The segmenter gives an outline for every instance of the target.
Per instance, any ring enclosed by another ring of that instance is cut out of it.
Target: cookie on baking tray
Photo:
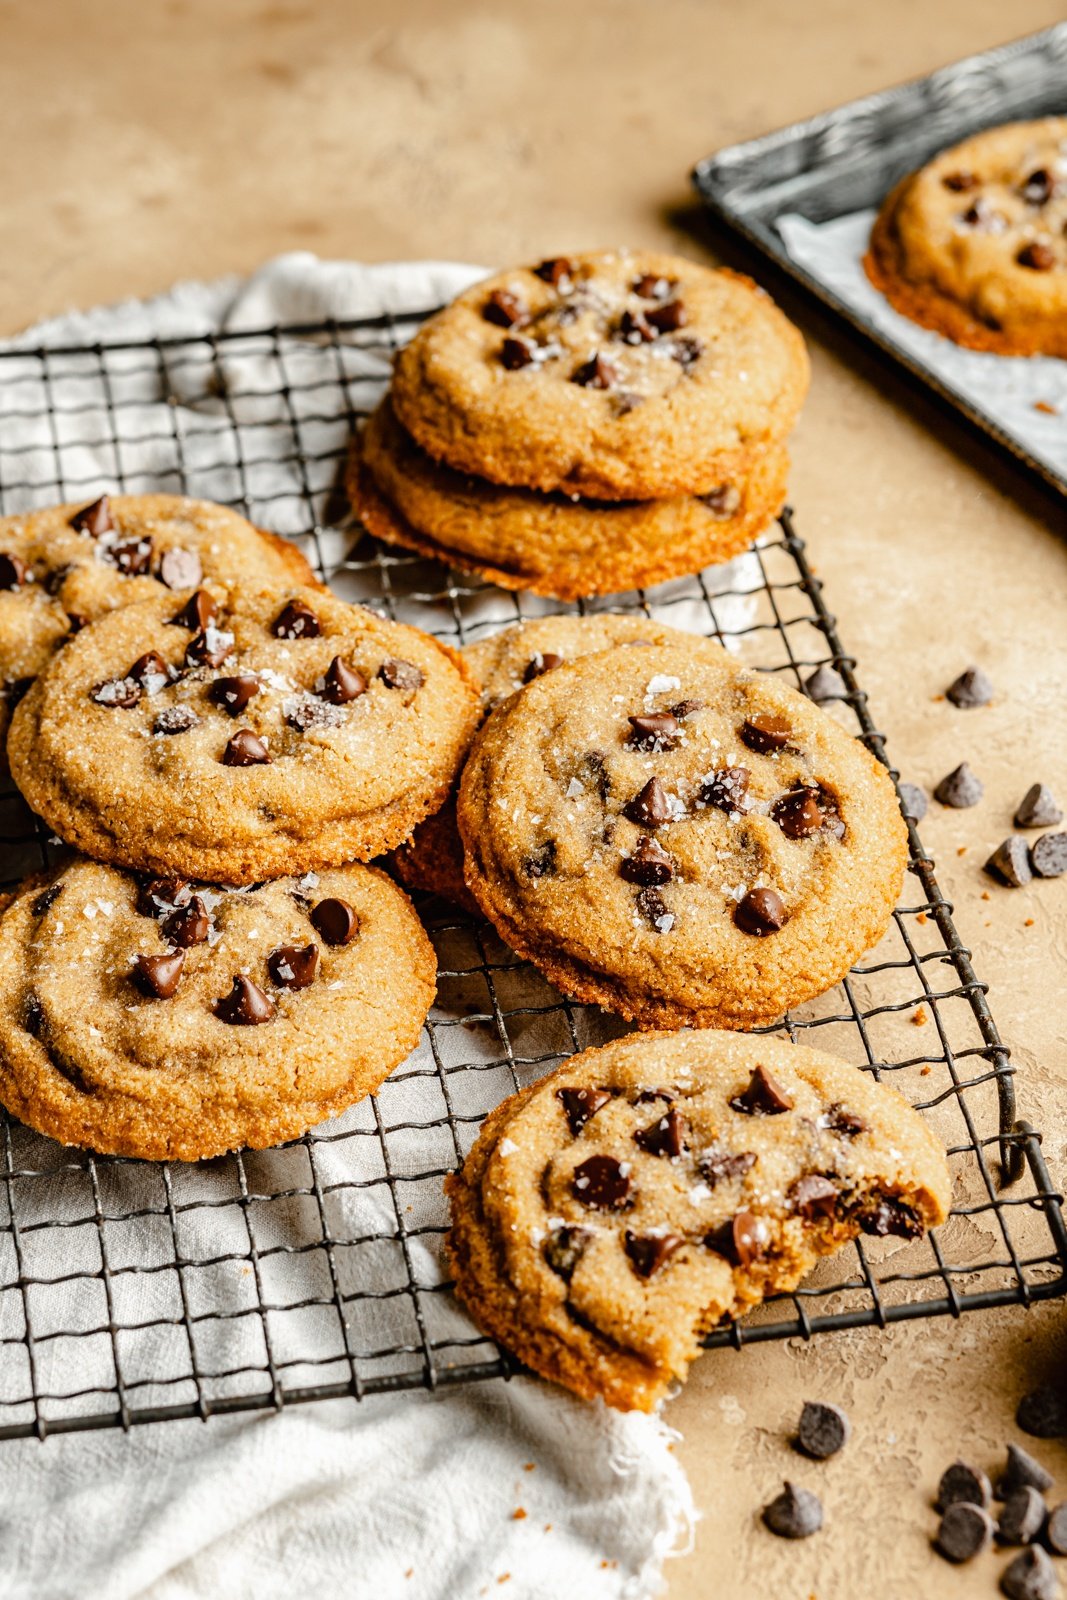
[[[766,674],[743,668],[712,642],[693,638],[676,644],[612,649],[558,666],[496,709],[477,735],[462,774],[457,809],[468,889],[506,942],[571,997],[601,1005],[645,1026],[662,1028],[687,1024],[750,1029],[829,989],[885,931],[901,888],[907,853],[906,830],[888,773],[866,748],[807,698]]]
[[[803,339],[763,291],[737,273],[711,269],[673,255],[617,250],[578,254],[496,274],[466,291],[421,327],[397,358],[391,395],[398,422],[432,459],[494,483],[613,500],[649,500],[716,493],[748,470],[754,456],[783,441],[797,418],[810,373]]]
[[[725,1318],[736,1318],[771,1294],[793,1290],[815,1263],[861,1233],[913,1239],[945,1219],[952,1194],[945,1153],[929,1126],[898,1094],[842,1060],[771,1037],[686,1031],[633,1036],[584,1052],[491,1112],[461,1170],[446,1181],[453,1221],[446,1245],[458,1293],[481,1328],[535,1371],[589,1398],[599,1396],[618,1408],[651,1410],[698,1354],[700,1337]]]
[[[436,962],[432,947],[403,891],[375,868],[351,865],[234,890],[173,879],[149,880],[77,857],[51,875],[24,884],[0,916],[0,1103],[23,1123],[64,1143],[138,1158],[200,1160],[243,1145],[261,1148],[295,1137],[374,1091],[415,1045],[435,992]]]
[[[210,502],[163,494],[135,496],[103,496],[89,505],[65,504],[0,519],[0,685],[5,701],[3,715],[6,726],[7,702],[18,697],[72,632],[114,609],[167,591],[185,593],[200,586],[239,580],[253,586],[284,582],[315,585],[315,575],[298,548],[278,536],[260,531],[233,510]]]
[[[583,616],[569,614],[536,618],[516,623],[463,648],[460,653],[469,675],[481,694],[482,717],[533,680],[567,661],[620,644],[641,646],[684,641],[694,636],[653,621],[640,613],[601,613]],[[411,838],[393,852],[392,863],[405,887],[435,892],[477,913],[478,907],[465,885],[462,847],[457,826],[454,793],[442,808],[416,827]]]
[[[932,162],[897,185],[885,202],[874,227],[865,264],[869,277],[900,313],[968,347],[1011,355],[1067,355],[1067,116],[990,128],[941,153]]]
[[[183,598],[164,593],[111,613],[77,633],[38,678],[14,711],[7,745],[12,775],[31,807],[65,840],[93,856],[137,869],[239,884],[376,855],[398,844],[445,799],[478,717],[478,701],[455,654],[417,629],[394,623],[318,589],[234,586],[216,600],[204,589]]]
[[[657,501],[594,502],[573,496],[502,487],[449,468],[428,456],[401,427],[387,397],[371,416],[353,450],[348,470],[351,499],[364,525],[378,537],[474,573],[499,585],[569,599],[649,586],[729,560],[749,547],[781,508],[785,498],[788,458],[784,445],[775,444],[753,455],[744,472],[701,495],[680,495]]]

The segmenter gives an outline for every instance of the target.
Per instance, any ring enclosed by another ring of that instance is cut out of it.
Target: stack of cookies
[[[507,586],[568,599],[655,584],[728,559],[747,548],[782,507],[788,464],[786,442],[807,390],[809,368],[801,335],[749,279],[668,255],[609,251],[548,260],[533,268],[516,268],[480,282],[424,325],[397,359],[392,389],[365,426],[349,470],[352,499],[365,525],[378,536]]]
[[[4,663],[36,673],[13,708],[8,740],[11,775],[33,809],[77,854],[9,896],[0,919],[0,1101],[21,1120],[65,1143],[138,1157],[201,1159],[241,1145],[266,1146],[297,1135],[375,1089],[415,1045],[435,992],[434,951],[405,894],[383,873],[362,863],[398,844],[446,798],[477,719],[477,697],[455,655],[426,635],[345,604],[315,584],[297,552],[218,507],[158,497],[63,508],[0,524],[0,570],[7,574],[0,625]]]

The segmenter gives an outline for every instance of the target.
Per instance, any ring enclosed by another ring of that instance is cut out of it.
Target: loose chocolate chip
[[[56,901],[62,893],[63,887],[62,883],[54,883],[38,895],[32,903],[32,910],[34,915],[39,917],[44,915]]]
[[[793,1099],[767,1068],[760,1064],[755,1068],[745,1089],[729,1101],[731,1107],[737,1112],[748,1115],[778,1115],[793,1109],[794,1103]]]
[[[934,790],[934,796],[942,805],[963,810],[972,807],[980,801],[984,793],[984,787],[965,761],[941,780]]]
[[[942,1517],[934,1543],[936,1550],[946,1559],[957,1565],[970,1561],[989,1545],[993,1531],[993,1519],[983,1507],[966,1502],[958,1502],[949,1506]]]
[[[277,948],[269,955],[267,963],[268,971],[272,979],[278,986],[294,990],[304,989],[314,981],[318,969],[319,955],[318,948],[313,942],[304,947],[288,945]]]
[[[128,677],[136,682],[150,695],[163,687],[171,681],[171,671],[167,662],[157,651],[151,650],[140,656],[129,669]]]
[[[629,716],[631,731],[626,740],[631,747],[649,751],[662,751],[674,748],[679,741],[679,723],[677,718],[668,712]]]
[[[763,1509],[762,1519],[767,1528],[778,1537],[793,1539],[809,1538],[823,1526],[823,1512],[821,1503],[816,1495],[810,1491],[786,1481],[782,1492]]]
[[[687,369],[695,364],[704,352],[704,345],[702,340],[695,336],[684,336],[670,342],[668,349],[670,355],[683,369]]]
[[[1044,878],[1058,877],[1067,871],[1067,833],[1045,834],[1031,846],[1030,856],[1032,867],[1037,876]]]
[[[771,809],[771,816],[788,838],[797,840],[809,837],[822,830],[826,817],[820,803],[820,790],[803,786],[778,798]]]
[[[634,345],[654,341],[658,336],[657,330],[648,319],[644,311],[633,312],[628,310],[623,312],[618,325],[617,336],[622,342]]]
[[[210,930],[210,921],[203,900],[197,895],[193,895],[186,903],[172,912],[162,923],[162,931],[171,942],[181,948],[190,948],[206,941]]]
[[[643,886],[661,885],[673,877],[674,869],[670,858],[654,838],[643,834],[632,854],[621,861],[619,869],[621,876],[628,881]]]
[[[86,532],[96,537],[115,529],[115,524],[112,517],[109,497],[105,494],[76,513],[70,520],[70,526],[77,531]]]
[[[529,661],[523,673],[523,683],[527,684],[543,674],[556,669],[563,664],[563,656],[553,652],[537,652]]]
[[[223,764],[229,767],[242,768],[260,764],[270,764],[272,759],[266,745],[251,730],[243,729],[234,734],[226,745],[221,759]]]
[[[170,999],[177,989],[185,961],[184,951],[178,951],[157,955],[141,955],[136,958],[133,969],[135,980],[148,998]]]
[[[1020,1401],[1016,1414],[1016,1423],[1022,1431],[1033,1437],[1048,1439],[1067,1435],[1067,1388],[1047,1381],[1038,1386]]]
[[[655,1122],[633,1134],[634,1142],[647,1153],[669,1159],[676,1159],[684,1153],[688,1128],[685,1118],[672,1107]]]
[[[754,1152],[742,1152],[734,1153],[723,1150],[712,1149],[703,1153],[698,1162],[698,1169],[705,1183],[713,1190],[719,1183],[743,1177],[755,1166],[758,1158]]]
[[[137,912],[144,916],[155,917],[189,903],[192,895],[190,884],[181,878],[156,878],[146,882],[139,889],[136,905]]]
[[[621,1210],[630,1203],[631,1183],[628,1163],[621,1163],[611,1155],[594,1155],[576,1167],[572,1183],[572,1193],[587,1207],[609,1211]]]
[[[0,591],[14,591],[22,587],[26,579],[27,567],[25,562],[17,555],[10,553],[0,553]]]
[[[972,665],[957,677],[945,692],[948,700],[958,708],[973,708],[987,706],[992,700],[995,692],[992,682],[981,668]]]
[[[243,711],[254,696],[260,692],[260,682],[256,674],[243,674],[235,676],[218,678],[211,683],[207,692],[210,700],[234,718]]]
[[[921,787],[907,782],[902,782],[898,784],[902,814],[917,824],[926,814],[928,805],[926,793]]]
[[[359,929],[359,919],[353,907],[345,900],[335,897],[320,900],[311,911],[310,920],[326,944],[333,946],[343,946],[351,942]]]
[[[256,983],[245,975],[237,974],[234,978],[230,994],[218,1000],[214,1007],[214,1013],[218,1019],[230,1025],[247,1026],[258,1025],[271,1021],[275,1014],[275,1007],[272,1001]]]
[[[675,332],[685,326],[688,320],[687,308],[680,299],[675,298],[664,302],[645,312],[646,320],[660,333]]]
[[[670,707],[671,714],[680,720],[684,720],[704,708],[705,702],[697,699],[686,699],[676,703]]]
[[[570,1280],[592,1237],[587,1229],[571,1226],[561,1226],[549,1233],[542,1247],[543,1256],[550,1269],[566,1281]]]
[[[575,269],[572,261],[565,257],[546,259],[533,269],[534,273],[544,281],[564,292],[570,287],[574,277]]]
[[[1036,1459],[1021,1447],[1010,1442],[1007,1447],[1007,1459],[1005,1469],[996,1486],[996,1498],[1006,1500],[1021,1488],[1032,1487],[1042,1494],[1052,1486],[1053,1477]]]
[[[1031,881],[1033,876],[1028,845],[1020,835],[1012,835],[1002,842],[984,864],[984,870],[999,881],[1013,887],[1020,887]]]
[[[191,707],[183,705],[174,705],[160,710],[154,720],[152,730],[154,734],[169,736],[177,735],[189,731],[199,724],[199,719]]]
[[[640,890],[635,899],[635,903],[639,914],[656,931],[662,934],[670,932],[675,923],[675,917],[657,888],[648,887]]]
[[[868,1126],[862,1118],[846,1109],[840,1101],[831,1104],[819,1119],[820,1125],[847,1138],[857,1137],[868,1130]]]
[[[1049,1514],[1045,1532],[1046,1539],[1053,1552],[1058,1555],[1067,1555],[1067,1502],[1063,1502],[1054,1507]]]
[[[658,777],[653,776],[623,810],[627,818],[640,826],[657,827],[669,820],[671,816],[671,807],[667,792]]]
[[[1054,193],[1055,184],[1052,174],[1046,168],[1038,168],[1028,176],[1020,189],[1021,196],[1028,204],[1040,206],[1048,203]]]
[[[1031,270],[1044,272],[1053,269],[1056,264],[1056,255],[1052,248],[1047,244],[1041,241],[1033,241],[1022,247],[1015,258],[1018,264]]]
[[[958,171],[944,176],[942,180],[943,186],[953,192],[968,192],[977,186],[979,181],[976,175],[969,171]]]
[[[497,288],[491,292],[482,309],[484,319],[498,326],[509,328],[523,323],[528,320],[529,312],[523,300],[517,295],[505,289]]]
[[[149,537],[113,546],[109,552],[111,561],[125,576],[138,576],[147,574],[150,570],[153,553],[153,544]]]
[[[960,1501],[976,1504],[988,1509],[992,1499],[992,1489],[988,1478],[985,1473],[958,1459],[944,1471],[939,1482],[935,1505],[936,1510],[943,1512],[950,1505]]]
[[[347,663],[339,656],[334,656],[322,680],[321,688],[317,685],[317,691],[323,700],[332,705],[337,706],[347,704],[364,694],[367,688],[366,681],[358,671]]]
[[[838,1453],[848,1442],[851,1432],[851,1424],[847,1415],[841,1408],[829,1403],[806,1401],[803,1406],[794,1443],[801,1452],[816,1460],[826,1460]]]
[[[614,364],[602,353],[598,353],[579,367],[571,374],[571,381],[581,386],[603,390],[609,389],[618,383],[620,375]]]
[[[789,1191],[790,1202],[799,1215],[810,1222],[821,1218],[829,1219],[835,1215],[839,1190],[830,1180],[820,1174],[808,1174],[795,1181]]]
[[[769,1231],[765,1222],[748,1210],[741,1210],[732,1220],[709,1232],[704,1239],[705,1246],[730,1261],[732,1265],[747,1268],[762,1258],[769,1239]]]
[[[999,1543],[1007,1545],[1029,1545],[1037,1538],[1045,1525],[1047,1508],[1040,1492],[1032,1486],[1026,1485],[1017,1489],[1006,1499],[999,1518],[996,1537]]]
[[[188,667],[193,668],[204,666],[214,668],[222,665],[232,651],[234,643],[234,636],[231,632],[219,630],[209,623],[202,632],[196,635],[187,645],[185,653],[185,662]]]
[[[1054,826],[1063,820],[1063,813],[1050,789],[1042,783],[1035,783],[1026,793],[1019,805],[1012,821],[1016,827],[1023,828]]]
[[[680,1236],[670,1233],[650,1235],[639,1235],[627,1230],[624,1240],[624,1249],[636,1275],[641,1278],[647,1280],[657,1273],[685,1242]]]
[[[603,1088],[565,1087],[556,1091],[556,1096],[563,1108],[572,1137],[577,1137],[590,1118],[613,1098],[611,1092]]]
[[[713,773],[703,781],[699,797],[704,803],[729,813],[737,812],[743,813],[751,809],[751,802],[748,797],[748,790],[751,777],[750,771],[743,767],[726,767]]]
[[[383,662],[376,675],[388,688],[411,692],[417,691],[424,683],[424,676],[420,669],[412,663],[402,659],[390,659]]]
[[[1044,1550],[1037,1546],[1030,1546],[1012,1560],[1001,1575],[1000,1587],[1007,1600],[1055,1600],[1062,1593],[1054,1565]]]
[[[632,290],[640,298],[654,300],[666,299],[677,280],[658,275],[645,273],[638,277],[632,284]]]
[[[536,359],[536,348],[530,340],[516,336],[508,336],[502,343],[499,356],[502,365],[509,371],[516,371],[533,364]]]
[[[776,714],[766,713],[746,719],[740,731],[741,740],[749,748],[758,753],[769,753],[784,749],[788,746],[791,735],[791,729],[786,719]]]
[[[861,1232],[881,1238],[890,1236],[912,1239],[922,1237],[923,1225],[915,1210],[900,1201],[889,1197],[883,1197],[862,1210],[857,1219]]]
[[[207,590],[197,590],[175,616],[170,619],[172,625],[182,626],[193,632],[202,634],[213,622],[217,613],[216,602]]]
[[[524,870],[530,878],[537,879],[551,875],[555,872],[557,847],[555,840],[547,840],[533,853],[524,861]]]
[[[131,709],[139,703],[142,693],[140,685],[131,678],[105,680],[95,685],[90,692],[90,698],[99,705],[113,709]]]
[[[174,548],[164,553],[159,564],[159,579],[165,586],[175,591],[194,588],[200,583],[203,575],[202,563],[198,554],[194,551],[183,548]]]
[[[760,887],[749,891],[737,905],[734,912],[734,922],[740,930],[754,937],[764,937],[780,930],[788,919],[786,908],[780,896],[772,889]]]
[[[822,704],[847,698],[848,691],[843,678],[837,670],[825,664],[821,664],[804,682],[804,691],[812,701],[818,704]]]
[[[317,617],[308,605],[299,599],[295,599],[286,604],[274,620],[270,630],[275,638],[290,640],[319,637],[321,633],[321,626]]]
[[[698,497],[712,514],[722,519],[733,518],[740,508],[742,499],[740,491],[733,485],[726,484]]]

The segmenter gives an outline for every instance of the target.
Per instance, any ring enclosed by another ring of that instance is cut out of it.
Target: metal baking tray
[[[711,213],[928,388],[935,395],[1053,489],[1067,496],[1067,470],[1041,458],[1032,430],[1005,426],[982,401],[918,356],[828,282],[792,258],[779,231],[779,220],[790,214],[818,224],[878,206],[896,182],[946,148],[983,129],[1001,123],[1067,112],[1067,27],[1067,22],[1007,45],[968,58],[905,85],[869,96],[764,136],[720,150],[699,163],[691,173],[695,187]],[[1022,359],[983,354],[988,367],[990,399],[1005,370]],[[1067,363],[1040,358],[1056,370],[1067,394]],[[1056,419],[1045,418],[1042,426],[1056,428]]]

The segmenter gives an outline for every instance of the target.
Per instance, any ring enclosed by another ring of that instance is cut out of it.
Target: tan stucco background
[[[288,247],[366,259],[441,256],[498,263],[613,242],[658,243],[703,254],[686,179],[692,161],[714,149],[1060,19],[1063,8],[1036,0],[902,0],[884,7],[839,0],[505,0],[388,0],[48,0],[0,0],[0,183],[5,241],[0,258],[0,332],[63,309],[161,289],[177,278],[246,269]],[[1031,491],[858,358],[800,303],[788,302],[813,344],[814,386],[796,442],[792,492],[807,539],[898,765],[928,784],[967,756],[986,779],[986,803],[970,813],[933,812],[923,830],[1021,1075],[1020,1104],[1046,1130],[1045,1155],[1062,1182],[1067,1151],[1067,880],[983,899],[979,865],[1029,782],[1042,777],[1067,801],[1067,550],[1064,507]],[[865,1589],[886,1599],[993,1594],[1003,1555],[954,1571],[929,1554],[929,1488],[957,1451],[989,1465],[1008,1436],[1017,1396],[1039,1377],[1067,1373],[1067,1309],[1062,1305],[839,1336],[705,1357],[670,1414],[703,1516],[692,1553],[670,1566],[670,1600],[731,1600],[756,1591],[772,1600],[853,1600]],[[805,1394],[842,1401],[852,1412],[857,1434],[847,1453],[824,1469],[798,1468],[785,1436]],[[826,1531],[803,1547],[777,1544],[757,1524],[755,1511],[788,1470],[825,1493]],[[951,723],[933,697],[972,658],[985,664],[1000,692],[993,708]],[[1041,1447],[1067,1496],[1067,1442]]]

